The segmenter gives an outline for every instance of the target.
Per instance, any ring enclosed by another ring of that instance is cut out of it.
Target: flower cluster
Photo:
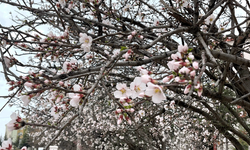
[[[127,113],[128,112],[133,113],[134,111],[134,109],[132,108],[134,104],[133,100],[130,99],[126,97],[121,97],[119,101],[122,105],[124,109],[118,109],[115,111],[116,115],[120,116],[119,117],[117,123],[118,125],[121,124],[123,119],[125,118],[126,121],[130,124],[132,123]]]
[[[181,46],[183,45],[179,45],[178,48],[178,52],[174,54],[171,55],[172,61],[169,61],[167,65],[172,72],[172,74],[168,76],[163,79],[163,82],[168,82],[172,80],[174,77],[174,80],[172,81],[182,84],[187,84],[186,89],[185,87],[184,94],[190,93],[189,92],[193,84],[192,82],[194,79],[199,68],[199,63],[196,61],[194,61],[194,55],[192,55],[191,50],[193,49],[189,49],[187,45]],[[194,88],[197,92],[199,96],[201,96],[203,87],[202,86],[200,82],[198,80],[198,83],[195,83]]]
[[[17,114],[16,113],[12,113],[10,117],[11,117],[12,120],[7,124],[7,127],[9,131],[17,130],[21,128],[25,125],[25,122],[20,118],[22,117],[17,116]]]
[[[129,56],[133,54],[133,52],[130,48],[123,56],[127,62],[128,58],[129,60]]]
[[[70,103],[70,105],[74,107],[78,107],[81,103],[81,99],[85,96],[83,94],[75,93],[70,93],[67,95],[71,98]],[[73,90],[75,91],[79,91],[82,92],[82,87],[81,86],[76,84],[76,85],[73,86]]]
[[[130,40],[137,35],[137,31],[132,31],[130,35],[129,34],[127,38]],[[145,38],[141,35],[139,35],[137,36],[141,39]]]
[[[133,99],[137,98],[142,98],[147,96],[151,96],[154,103],[161,103],[163,99],[164,101],[166,98],[161,87],[152,83],[154,81],[147,73],[145,74],[144,74],[140,77],[136,77],[132,83],[131,81],[130,88],[127,87],[126,84],[118,83],[116,87],[118,90],[114,92],[114,96],[117,98],[126,97],[130,97]],[[145,69],[141,70],[142,71]],[[149,71],[148,73],[150,73]]]
[[[9,68],[13,66],[16,62],[17,60],[13,57],[12,56],[10,57],[4,56],[4,61],[7,68]]]
[[[71,61],[65,61],[63,65],[63,69],[65,73],[67,73],[74,70],[77,70],[79,66],[77,60],[73,59],[69,60]]]

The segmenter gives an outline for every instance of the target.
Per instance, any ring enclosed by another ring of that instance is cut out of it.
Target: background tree
[[[20,135],[17,135],[16,141],[11,144],[13,144],[15,149],[19,149],[20,137]]]
[[[2,136],[0,136],[0,145],[2,145],[3,140],[4,140]]]
[[[250,111],[249,106],[250,79],[249,72],[250,61],[246,57],[249,49],[248,40],[250,29],[248,22],[250,5],[247,0],[239,2],[234,0],[202,1],[197,0],[167,1],[162,0],[155,2],[139,0],[116,1],[96,0],[78,1],[52,0],[37,2],[23,0],[18,2],[0,0],[0,2],[14,6],[28,13],[25,17],[16,19],[18,25],[9,27],[0,26],[1,30],[1,58],[3,69],[3,74],[10,87],[11,94],[3,97],[9,98],[8,104],[19,106],[23,115],[30,121],[24,121],[14,114],[8,126],[11,130],[20,128],[25,125],[32,126],[39,131],[30,136],[40,140],[40,144],[46,143],[46,149],[52,144],[61,144],[67,141],[95,149],[117,149],[121,148],[136,149],[194,149],[212,148],[218,140],[219,135],[229,140],[234,147],[240,150],[245,149],[240,141],[250,144],[248,119]],[[47,32],[39,27],[47,27]]]
[[[25,129],[22,136],[21,140],[19,144],[19,148],[21,148],[25,146],[28,148],[29,147],[30,147],[31,140],[28,134],[28,129]]]

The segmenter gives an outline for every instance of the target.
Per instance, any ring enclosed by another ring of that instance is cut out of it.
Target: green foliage
[[[13,143],[15,149],[19,147],[20,139],[20,135],[18,135],[16,141],[14,142]]]
[[[121,46],[121,50],[119,51],[122,51],[128,48],[125,46]]]
[[[7,136],[7,132],[6,131],[4,138],[4,140],[8,140]]]
[[[0,135],[0,145],[2,145],[3,139],[2,135],[1,137]]]
[[[23,136],[19,145],[19,148],[22,148],[23,146],[30,147],[30,142],[29,144],[30,138],[27,132],[27,128],[26,130],[25,128]]]

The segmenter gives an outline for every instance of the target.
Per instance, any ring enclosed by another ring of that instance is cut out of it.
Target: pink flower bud
[[[131,125],[132,123],[130,119],[126,121],[129,123],[127,124]]]
[[[50,82],[47,78],[44,82],[45,84],[49,84]]]
[[[118,114],[122,112],[122,109],[117,109],[116,112],[116,114]]]
[[[141,81],[144,83],[149,83],[147,82],[151,81],[152,78],[148,75],[146,74],[141,76]]]
[[[64,82],[63,81],[59,81],[59,85],[63,86],[64,84]]]
[[[194,69],[198,69],[199,67],[199,63],[195,61],[192,63],[192,64],[194,68]]]
[[[130,108],[129,110],[132,114],[135,110],[133,108]]]
[[[137,31],[132,31],[131,33],[134,37],[137,33]]]
[[[164,84],[165,83],[170,81],[170,80],[175,76],[171,75],[169,76],[168,76],[164,78],[163,79]]]
[[[141,39],[145,38],[141,35],[137,36]]]
[[[191,84],[190,84],[188,85],[187,85],[184,91],[184,94],[190,93],[189,92],[191,88]]]
[[[25,86],[30,88],[34,85],[33,84],[29,82],[25,82],[24,85]]]
[[[196,75],[196,71],[194,70],[190,72],[190,76],[193,77]]]
[[[178,48],[178,52],[183,53],[187,53],[188,49],[188,46],[186,45],[182,46],[184,45],[179,45]]]
[[[118,126],[119,125],[122,123],[122,119],[120,117],[117,122]]]
[[[188,57],[191,61],[192,60],[194,59],[194,54],[193,56],[190,52],[189,54]]]
[[[133,38],[132,34],[131,36],[130,34],[127,38],[130,40]]]
[[[143,98],[145,96],[144,92],[142,92],[138,95]]]
[[[180,77],[176,77],[175,80],[175,82],[179,82],[180,81]]]

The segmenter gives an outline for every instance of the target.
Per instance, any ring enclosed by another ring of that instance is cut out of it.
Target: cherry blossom
[[[129,11],[130,7],[130,4],[128,4],[122,9],[124,11],[122,12],[126,12]]]
[[[192,63],[192,64],[194,68],[194,69],[198,69],[199,67],[199,63],[195,61]]]
[[[26,82],[25,81],[24,86],[25,86],[29,88],[32,88],[33,84],[34,83]]]
[[[70,105],[74,107],[78,107],[79,105],[80,100],[80,96],[76,94],[72,95],[70,95],[71,100],[70,101]]]
[[[212,24],[215,18],[216,17],[212,14],[205,19],[205,24],[210,25],[208,24]]]
[[[222,54],[229,50],[244,51],[244,41],[248,34],[241,40],[239,35],[244,35],[248,28],[244,25],[247,21],[247,17],[238,17],[237,11],[243,4],[235,2],[216,1],[215,5],[205,1],[176,0],[172,1],[114,1],[106,2],[99,0],[74,1],[69,0],[45,1],[33,3],[32,0],[28,3],[29,9],[24,1],[2,1],[6,3],[31,12],[32,16],[23,17],[17,16],[16,25],[8,27],[0,26],[2,33],[0,34],[2,46],[2,63],[7,65],[2,68],[3,77],[8,81],[11,93],[5,97],[12,99],[7,104],[21,107],[21,112],[27,122],[14,117],[7,126],[13,130],[21,127],[25,124],[34,127],[35,133],[29,137],[39,138],[39,145],[49,147],[50,142],[59,145],[66,142],[73,143],[86,149],[129,149],[133,148],[146,149],[166,149],[166,144],[171,149],[206,149],[219,143],[220,138],[226,138],[224,133],[228,133],[228,139],[237,149],[238,138],[247,139],[247,135],[238,133],[247,133],[247,128],[236,122],[235,116],[226,109],[218,110],[221,101],[229,89],[231,94],[231,101],[247,94],[247,90],[236,91],[239,89],[245,89],[244,84],[235,84],[236,88],[231,88],[225,84],[220,84],[222,96],[218,97],[218,87],[213,86],[212,79],[219,79],[223,78],[236,83],[240,80],[248,66],[245,59],[229,60],[233,53]],[[229,130],[232,123],[222,131],[224,125],[208,106],[212,107],[214,111],[227,115],[221,119],[227,121],[233,120],[235,124],[241,126],[240,130],[232,126],[236,130]],[[224,65],[216,67],[210,65],[214,58],[216,62],[231,63],[235,64],[234,73]],[[241,114],[246,113],[243,106],[238,111],[235,104],[230,103],[231,108]],[[234,24],[221,35],[217,35],[226,28],[232,17]],[[234,38],[229,39],[227,34],[237,29],[240,34],[236,34]],[[204,59],[208,66],[204,70],[200,68]],[[47,35],[40,27],[45,26],[50,30]],[[212,60],[208,54],[207,46],[214,57]],[[235,43],[234,47],[230,46],[228,42]],[[190,94],[191,98],[187,97],[183,94]],[[228,14],[229,10],[236,13]],[[16,61],[13,56],[21,59]],[[233,41],[230,39],[237,39],[237,43]],[[227,74],[222,73],[227,68]],[[12,148],[7,143],[7,149]],[[204,100],[200,101],[201,97],[204,96]],[[197,16],[202,14],[207,17]],[[27,61],[23,56],[28,56]],[[13,46],[18,50],[12,50]],[[11,67],[15,64],[15,70]],[[216,18],[218,23],[214,24]],[[21,149],[26,150],[27,146]],[[216,16],[210,14],[214,12]],[[142,133],[143,137],[137,133]],[[245,81],[250,80],[246,77]]]
[[[87,35],[86,33],[80,33],[80,37],[79,42],[82,43],[81,46],[82,49],[84,49],[84,52],[89,52],[92,44],[92,37]]]
[[[114,92],[114,96],[117,98],[126,97],[132,96],[130,95],[132,94],[130,89],[125,85],[127,84],[117,83],[117,86],[116,84],[117,91]]]
[[[70,93],[67,95],[71,98],[70,103],[70,105],[74,107],[78,107],[81,99],[84,95],[82,94],[74,93]],[[73,86],[73,90],[76,91],[82,91],[82,89],[80,85],[76,84]]]
[[[203,87],[201,83],[197,83],[197,85],[193,87],[197,90],[198,96],[201,96],[203,91]]]
[[[144,92],[144,91],[146,88],[146,84],[142,82],[140,77],[136,77],[132,83],[130,84],[130,88],[132,93],[131,98],[133,98],[133,99],[137,97],[141,97],[140,96],[139,94]]]
[[[17,116],[17,114],[16,113],[12,113],[10,117],[11,117],[12,120],[7,124],[7,127],[9,131],[11,131],[19,129],[24,126],[24,122],[22,121],[21,117]]]
[[[4,61],[6,65],[7,68],[9,68],[13,66],[17,60],[12,56],[10,57],[4,56]]]
[[[128,59],[130,55],[129,53],[126,53],[122,56],[126,59],[124,60],[128,60]]]
[[[147,85],[148,87],[146,89],[145,94],[149,96],[152,96],[152,101],[155,103],[160,103],[164,100],[166,100],[166,97],[164,93],[163,92],[161,87],[150,82],[148,82]]]
[[[24,107],[25,106],[29,106],[28,105],[30,101],[30,96],[26,95],[22,95],[20,98],[23,102]]]
[[[4,58],[4,62],[5,62],[7,68],[10,68],[11,66],[11,61],[9,57],[5,56]]]
[[[149,75],[148,75],[146,74],[141,76],[141,80],[143,83],[147,83],[153,80],[152,79]]]
[[[58,119],[60,115],[58,112],[58,107],[57,106],[53,106],[51,109],[51,113],[50,111],[51,116],[52,116],[56,119]]]
[[[196,71],[194,70],[190,72],[190,76],[193,77],[196,75]]]
[[[186,54],[184,53],[187,53],[188,49],[188,46],[186,45],[182,46],[184,45],[179,45],[178,48],[178,52]]]
[[[182,58],[181,54],[182,53],[178,52],[174,54],[171,54],[171,58],[174,60],[180,61]]]
[[[190,52],[188,55],[188,59],[192,61],[193,59],[194,61],[194,55]]]
[[[7,141],[3,141],[2,143],[2,147],[0,147],[0,150],[12,150],[12,142],[10,137]]]
[[[192,85],[190,84],[189,84],[185,87],[184,94],[190,93],[189,92],[190,90]]]
[[[168,76],[164,78],[163,78],[162,82],[165,82],[163,83],[168,82],[175,77],[174,76],[174,75],[170,75]]]
[[[145,115],[145,111],[143,110],[139,110],[138,112],[141,117],[144,117]]]
[[[127,38],[129,39],[127,40],[130,40],[134,37],[131,35],[130,34]]]
[[[184,66],[185,67],[182,67],[179,71],[179,73],[185,74],[189,74],[190,70],[190,69]]]
[[[120,124],[121,124],[123,119],[123,115],[120,115],[117,121],[118,126]]]
[[[117,114],[121,113],[123,110],[124,109],[118,109],[114,112]]]
[[[154,26],[158,26],[160,23],[158,19],[155,19],[154,22]]]
[[[132,31],[131,34],[133,36],[135,36],[137,33],[137,31]]]
[[[220,32],[224,31],[226,27],[224,26],[220,26],[218,32]]]
[[[175,71],[181,66],[181,62],[173,60],[171,62],[170,60],[167,64],[167,65],[171,71]]]
[[[113,53],[112,57],[116,57],[120,52],[120,50],[117,50],[117,49],[112,52]]]

